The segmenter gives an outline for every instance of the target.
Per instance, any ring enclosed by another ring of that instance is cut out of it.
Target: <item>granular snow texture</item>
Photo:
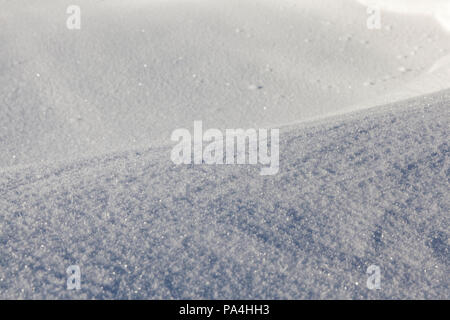
[[[175,299],[302,299],[325,298],[362,299],[449,298],[449,118],[450,90],[440,93],[336,118],[287,127],[280,134],[280,172],[273,176],[260,176],[258,166],[174,165],[170,160],[170,146],[104,155],[92,158],[33,166],[12,167],[0,170],[0,298]],[[81,267],[81,291],[66,291],[67,269],[71,264]],[[366,287],[367,267],[373,263],[381,267],[381,290],[371,290]]]

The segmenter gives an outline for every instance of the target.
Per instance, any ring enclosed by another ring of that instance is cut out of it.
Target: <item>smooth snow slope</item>
[[[76,1],[81,8],[81,31],[71,31],[66,28],[66,8],[74,3],[69,0],[0,0],[0,166],[4,167],[103,154],[113,151],[169,143],[170,134],[174,129],[191,126],[194,120],[203,120],[206,126],[219,128],[262,127],[302,121],[420,95],[450,87],[449,70],[450,34],[430,15],[400,14],[382,9],[380,30],[369,30],[366,26],[367,14],[365,6],[356,1],[344,0],[263,0],[259,1],[241,0],[140,0]],[[437,8],[434,1],[426,1],[431,8]]]
[[[279,175],[262,177],[256,166],[175,166],[169,161],[170,147],[137,150],[53,165],[4,169],[0,174],[0,298],[217,298],[221,299],[340,298],[449,298],[449,160],[450,91],[310,124],[286,128],[281,135]],[[66,291],[66,267],[79,264],[82,274],[82,290]],[[371,291],[366,288],[366,269],[371,263],[381,267],[381,290]]]

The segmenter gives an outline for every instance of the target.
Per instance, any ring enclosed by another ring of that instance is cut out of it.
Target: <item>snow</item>
[[[405,12],[405,1],[377,1],[382,10],[380,31],[366,28],[367,13],[364,1],[334,0],[214,0],[138,0],[78,1],[82,19],[80,31],[66,29],[66,9],[73,1],[0,0],[0,242],[0,298],[7,299],[195,299],[407,299],[449,299],[449,165],[450,45],[445,1],[413,1]],[[195,120],[202,120],[206,128],[280,128],[280,171],[274,176],[260,176],[259,165],[174,165],[170,160],[170,135],[175,129],[191,127]],[[81,290],[66,290],[67,267],[75,265],[81,267]],[[381,290],[368,290],[366,269],[373,264],[381,267]]]
[[[450,34],[427,15],[400,15],[394,12],[381,11],[381,30],[368,30],[366,8],[357,1],[333,0],[276,1],[224,0],[213,1],[187,0],[76,1],[81,11],[81,30],[68,30],[66,26],[66,8],[74,3],[68,0],[44,0],[37,2],[29,0],[3,1],[0,60],[0,95],[2,102],[0,113],[0,136],[4,145],[0,154],[0,167],[76,158],[153,145],[165,145],[174,129],[188,127],[195,120],[202,119],[206,126],[215,128],[262,127],[301,122],[387,103],[446,89],[450,80],[449,63],[435,65],[450,54]]]
[[[381,9],[403,14],[428,15],[432,16],[448,31],[450,31],[450,3],[446,0],[393,0],[360,0],[358,1],[367,6],[370,5],[379,7]]]
[[[286,128],[281,137],[280,174],[262,178],[255,166],[176,166],[167,161],[170,148],[140,150],[41,167],[24,167],[19,170],[4,170],[1,174],[0,231],[0,297],[5,298],[86,298],[207,299],[392,298],[448,298],[449,235],[449,151],[448,140],[450,91],[330,121]],[[66,267],[79,264],[82,272],[82,290],[75,292],[65,290]],[[371,264],[380,265],[382,272],[382,290],[370,291],[365,287],[366,269]]]

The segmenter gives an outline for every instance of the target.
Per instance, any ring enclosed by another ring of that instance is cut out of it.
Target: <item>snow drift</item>
[[[448,18],[445,1],[409,1],[407,13],[404,1],[377,1],[383,11],[380,30],[366,29],[366,6],[357,1],[333,0],[275,1],[219,0],[215,1],[183,0],[76,1],[81,9],[81,30],[66,29],[66,8],[74,3],[66,0],[0,0],[0,298],[178,299],[203,298],[213,299],[412,298],[449,299],[449,124],[450,87]],[[190,127],[194,120],[202,120],[207,128],[253,128],[280,127],[280,173],[262,178],[259,166],[174,165],[170,160],[170,134],[174,129]],[[66,291],[67,266],[79,265],[82,275],[80,291]],[[367,267],[373,264],[381,267],[381,291],[366,288]]]
[[[287,128],[281,136],[280,174],[262,178],[255,166],[176,166],[167,161],[171,148],[137,150],[73,162],[3,171],[0,175],[0,298],[87,298],[204,299],[417,298],[446,299],[449,295],[448,269],[449,261],[448,213],[449,209],[449,115],[450,91],[322,123]],[[82,291],[66,291],[66,267],[79,264],[82,272]],[[366,268],[373,263],[382,269],[381,290],[371,291],[366,288]]]

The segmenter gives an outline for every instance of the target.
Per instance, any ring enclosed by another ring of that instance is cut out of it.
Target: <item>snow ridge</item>
[[[359,299],[396,298],[448,298],[449,232],[448,226],[449,198],[449,116],[450,90],[440,93],[309,125],[285,128],[280,138],[280,174],[261,178],[258,167],[240,166],[174,166],[170,160],[170,148],[140,150],[59,165],[8,170],[0,172],[0,299],[20,298],[159,299],[268,299],[355,298]],[[66,291],[66,268],[75,264],[80,266],[82,275],[81,291]],[[381,290],[371,291],[366,288],[366,268],[372,264],[380,265],[382,272]]]

